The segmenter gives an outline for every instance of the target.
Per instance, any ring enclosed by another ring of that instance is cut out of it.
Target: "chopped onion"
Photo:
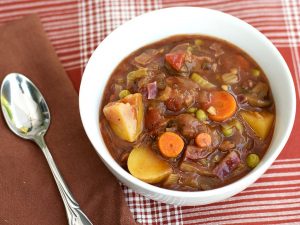
[[[241,161],[239,156],[235,151],[231,151],[230,153],[226,155],[220,163],[214,168],[213,172],[222,180],[224,180],[233,170],[237,168]]]
[[[155,81],[156,82],[149,83],[147,84],[148,98],[149,99],[155,99],[157,95],[157,82]]]
[[[216,115],[217,113],[216,114],[216,109],[212,106],[210,106],[207,110],[207,112],[211,114],[212,115]]]
[[[221,46],[221,44],[217,43],[213,43],[209,48],[215,51],[215,57],[219,57],[220,55],[224,54],[224,52]]]
[[[239,77],[238,79],[238,74],[237,74],[238,72],[236,68],[232,68],[229,73],[226,73],[222,75],[222,79],[225,84],[234,84],[238,83]]]
[[[221,87],[224,91],[228,91],[229,89],[228,85],[221,85]]]
[[[159,52],[158,50],[154,49],[147,49],[146,51],[139,55],[140,56],[135,57],[135,61],[140,64],[144,66],[150,63]]]

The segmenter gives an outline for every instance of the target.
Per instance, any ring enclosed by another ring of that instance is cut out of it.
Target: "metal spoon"
[[[37,88],[29,79],[22,75],[17,73],[10,73],[4,79],[1,88],[1,106],[3,114],[9,128],[18,136],[22,138],[34,141],[41,149],[45,156],[49,165],[57,185],[65,206],[69,225],[92,225],[92,224],[85,214],[80,210],[79,205],[73,197],[59,172],[49,151],[44,140],[44,136],[50,124],[50,113],[45,100]]]

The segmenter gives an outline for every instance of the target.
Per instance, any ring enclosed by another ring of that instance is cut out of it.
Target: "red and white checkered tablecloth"
[[[49,1],[45,0],[0,0],[0,24],[23,16],[28,14],[37,13],[40,17],[46,32],[58,55],[60,60],[77,90],[80,84],[81,77],[84,67],[93,51],[102,40],[115,28],[129,19],[146,12],[162,8],[176,6],[195,6],[211,8],[231,14],[251,24],[267,36],[279,50],[287,62],[292,73],[297,93],[297,103],[299,103],[300,83],[300,0],[203,0],[199,1],[185,0],[92,0],[88,1],[80,0]],[[236,224],[300,224],[300,113],[297,109],[296,119],[293,131],[287,144],[279,157],[267,172],[253,185],[241,193],[231,198],[221,202],[204,206],[188,207],[179,207],[163,204],[144,198],[126,187],[123,187],[127,201],[136,220],[144,224]]]

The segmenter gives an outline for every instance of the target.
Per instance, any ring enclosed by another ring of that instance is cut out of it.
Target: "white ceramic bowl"
[[[84,72],[81,84],[79,98],[81,119],[87,134],[97,152],[110,171],[123,183],[137,192],[152,199],[162,202],[179,205],[197,205],[213,203],[227,198],[240,192],[257,180],[270,166],[279,154],[288,140],[294,121],[296,105],[295,89],[289,69],[279,52],[267,38],[257,30],[248,24],[232,16],[221,12],[203,8],[182,7],[164,9],[148,13],[135,18],[114,30],[96,49],[90,59]],[[258,166],[245,176],[232,184],[213,190],[194,192],[185,192],[168,190],[145,183],[132,176],[118,165],[111,156],[103,141],[99,127],[99,109],[104,89],[107,81],[119,62],[135,50],[148,44],[176,34],[202,34],[217,37],[229,41],[247,52],[260,66],[266,74],[269,80],[276,106],[276,120],[275,129],[272,141],[268,150]]]

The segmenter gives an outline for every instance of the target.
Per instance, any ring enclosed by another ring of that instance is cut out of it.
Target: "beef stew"
[[[131,174],[139,179],[157,186],[169,189],[185,191],[199,191],[217,188],[233,182],[246,174],[257,165],[269,146],[272,137],[275,118],[275,107],[268,81],[264,73],[254,60],[239,48],[227,42],[211,37],[196,35],[180,35],[171,37],[141,48],[131,54],[120,63],[111,76],[106,86],[101,107],[100,126],[105,143],[115,160]]]

